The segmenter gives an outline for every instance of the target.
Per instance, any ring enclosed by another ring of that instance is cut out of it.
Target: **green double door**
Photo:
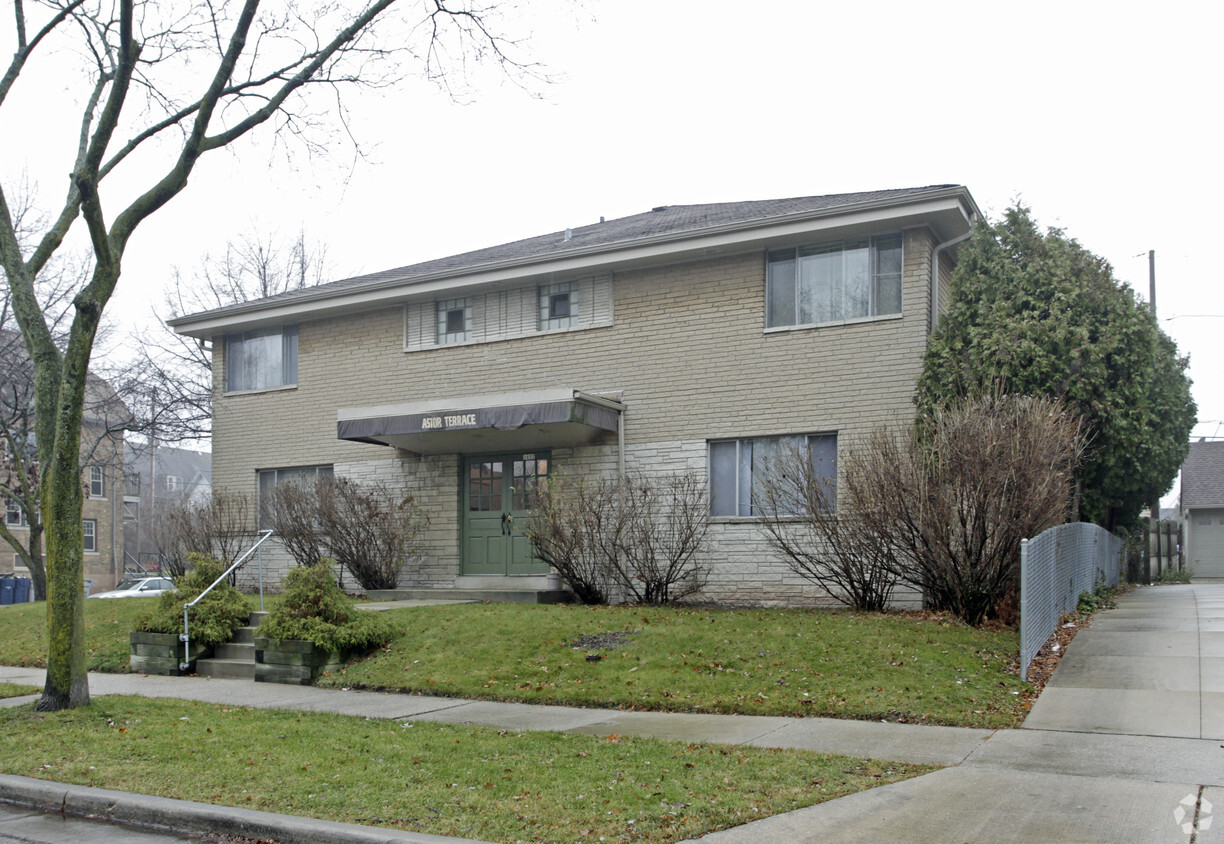
[[[464,457],[463,510],[464,516],[462,573],[466,575],[535,575],[548,573],[548,566],[533,557],[530,543],[522,532],[530,515],[531,502],[536,487],[547,479],[551,462],[547,451]]]

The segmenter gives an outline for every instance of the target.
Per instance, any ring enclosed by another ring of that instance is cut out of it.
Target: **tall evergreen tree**
[[[1179,355],[1173,341],[1160,330],[1153,315],[1128,286],[1116,280],[1109,263],[1053,227],[1042,233],[1026,206],[1016,205],[996,224],[982,222],[962,248],[952,280],[949,305],[929,343],[916,400],[921,415],[956,399],[998,389],[1006,392],[1062,398],[1083,416],[1088,435],[1088,452],[1078,475],[1081,517],[1111,529],[1134,526],[1144,505],[1153,504],[1171,484],[1186,455],[1196,412],[1186,371],[1188,359]]]

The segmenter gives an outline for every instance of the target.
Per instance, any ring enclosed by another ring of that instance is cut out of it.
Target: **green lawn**
[[[22,739],[0,743],[0,772],[213,803],[438,834],[501,841],[647,840],[677,841],[917,775],[933,769],[830,755],[619,737],[604,738],[556,733],[523,733],[421,723],[407,724],[334,715],[249,709],[194,702],[128,697],[99,697],[87,708],[51,714],[34,713],[31,705],[0,711],[0,733]]]
[[[825,716],[997,728],[1017,725],[1027,711],[1029,686],[1007,670],[1018,653],[1018,634],[969,628],[951,620],[915,615],[786,610],[744,610],[472,604],[392,610],[410,631],[387,648],[318,684],[526,702],[637,709],[799,716]]]
[[[136,618],[153,605],[154,598],[130,598],[85,600],[85,629],[88,670],[126,674],[130,653],[128,635],[134,628]],[[45,667],[47,647],[47,605],[44,601],[5,607],[0,612],[0,664],[18,666]]]
[[[0,682],[0,699],[6,698],[19,697],[32,694],[37,694],[41,693],[42,689],[35,686],[24,685]]]
[[[799,716],[810,715],[997,728],[1017,725],[1027,711],[1029,686],[1007,671],[1019,652],[1016,632],[972,629],[947,619],[916,615],[789,610],[747,610],[471,604],[389,610],[409,631],[387,648],[319,684],[501,700],[620,708]],[[89,670],[127,672],[128,634],[149,598],[85,601]],[[46,652],[45,604],[31,604],[0,610],[0,664],[43,666]]]

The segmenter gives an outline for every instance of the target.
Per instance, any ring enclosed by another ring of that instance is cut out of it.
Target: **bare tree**
[[[664,604],[681,600],[700,591],[705,586],[708,571],[698,560],[705,547],[708,524],[708,496],[705,481],[696,473],[667,473],[658,475],[630,474],[620,484],[621,505],[626,515],[620,551],[614,571],[618,582],[634,602],[650,604]]]
[[[753,501],[754,509],[761,517],[761,529],[769,546],[779,553],[794,572],[814,582],[833,598],[852,608],[865,611],[881,611],[887,608],[898,578],[892,545],[877,535],[873,525],[860,517],[846,505],[838,506],[835,468],[818,465],[810,447],[784,449],[778,461],[767,466]]]
[[[261,491],[259,503],[261,525],[270,527],[286,550],[299,566],[323,565],[329,556],[325,525],[320,519],[321,508],[319,482],[312,478],[296,478],[284,481]]]
[[[90,361],[103,313],[120,277],[127,248],[136,229],[184,190],[202,155],[229,146],[267,122],[282,135],[308,140],[323,121],[302,104],[309,88],[391,83],[397,75],[397,61],[417,53],[428,74],[446,76],[448,63],[487,58],[510,72],[531,70],[513,61],[514,43],[497,35],[495,10],[475,5],[473,0],[427,0],[410,36],[377,25],[390,17],[393,0],[299,3],[247,0],[231,4],[167,4],[78,0],[34,5],[18,0],[13,5],[13,55],[0,80],[0,107],[11,107],[10,93],[27,80],[37,85],[39,71],[49,65],[81,86],[73,93],[82,107],[73,161],[63,163],[70,174],[62,204],[26,247],[19,238],[11,189],[0,189],[0,260],[35,377],[34,423],[40,467],[40,501],[46,527],[49,637],[46,684],[38,709],[53,710],[86,704],[89,699],[84,646],[79,446]],[[36,291],[36,279],[65,243],[76,220],[82,221],[94,256],[91,279],[74,294],[71,326],[66,344],[59,346]],[[43,145],[46,141],[28,125],[6,117],[5,135]],[[118,193],[102,189],[120,171],[131,176]],[[33,61],[47,51],[55,51],[55,63]]]
[[[555,476],[537,489],[531,508],[531,516],[522,531],[531,543],[535,556],[550,566],[575,596],[584,604],[605,604],[610,601],[615,580],[614,566],[626,527],[625,512],[621,505],[620,486],[617,481],[601,481]]]
[[[289,292],[324,282],[329,270],[326,246],[310,241],[302,229],[287,243],[274,232],[265,235],[257,229],[227,244],[222,255],[204,255],[197,270],[188,276],[176,269],[158,316],[168,319]],[[126,400],[142,420],[142,432],[165,443],[209,438],[211,430],[213,380],[211,347],[171,330],[160,319],[156,328],[139,330],[135,337],[138,355],[125,369],[131,397]]]
[[[537,557],[548,563],[583,603],[607,603],[619,590],[619,597],[637,603],[662,604],[677,601],[698,592],[706,582],[707,571],[699,562],[708,529],[708,500],[704,481],[691,473],[651,475],[633,474],[617,480],[553,479],[539,490],[532,505],[532,516],[524,531]]]
[[[987,395],[933,412],[927,424],[904,433],[878,429],[862,448],[851,449],[844,459],[839,508],[862,523],[862,529],[881,546],[876,553],[890,561],[899,580],[921,590],[933,608],[948,610],[970,624],[981,624],[1018,588],[1020,542],[1066,520],[1070,512],[1074,471],[1083,452],[1081,420],[1055,400],[1021,396]]]
[[[164,511],[155,527],[154,536],[160,558],[172,577],[179,577],[188,570],[192,554],[203,554],[218,559],[226,569],[249,546],[252,530],[250,497],[242,493],[222,489],[213,491],[206,497],[183,496]]]
[[[422,537],[427,518],[411,496],[400,494],[381,483],[362,483],[346,478],[321,478],[316,483],[319,506],[319,517],[331,555],[335,561],[354,576],[363,589],[392,589],[397,586],[401,566],[420,555],[423,548]]]

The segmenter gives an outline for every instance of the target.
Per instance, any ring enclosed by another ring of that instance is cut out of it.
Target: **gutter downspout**
[[[625,443],[624,420],[625,419],[624,406],[619,410],[618,429],[618,465],[619,477],[622,481],[626,477],[625,460]]]
[[[931,263],[931,290],[930,333],[934,332],[938,325],[939,317],[939,258],[944,249],[960,244],[971,237],[973,233],[972,226],[969,231],[962,235],[938,244],[932,252]]]
[[[618,415],[617,437],[618,443],[618,476],[622,479],[626,476],[625,459],[625,442],[624,425],[626,406],[623,402],[623,392],[618,393],[622,398],[611,399],[604,396],[575,390],[574,395],[575,399],[602,406],[615,411]]]

